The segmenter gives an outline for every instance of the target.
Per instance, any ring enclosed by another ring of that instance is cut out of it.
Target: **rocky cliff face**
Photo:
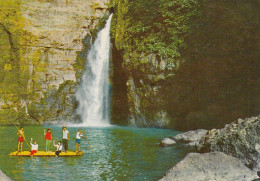
[[[123,124],[146,127],[166,127],[185,130],[189,129],[223,127],[230,120],[259,114],[260,107],[259,100],[259,61],[258,47],[260,39],[258,31],[259,3],[253,1],[239,0],[234,7],[232,2],[207,0],[203,1],[193,0],[189,1],[175,0],[138,0],[134,1],[124,0],[69,0],[8,0],[0,2],[1,9],[0,14],[0,114],[1,125],[9,119],[35,123],[40,123],[46,120],[77,120],[75,110],[77,103],[73,96],[85,66],[85,55],[97,32],[95,28],[108,9],[107,4],[114,12],[112,27],[112,62],[114,67],[112,75],[113,92],[112,105],[112,121],[116,124]]]
[[[150,66],[146,67],[149,72],[143,73],[145,72],[138,72],[138,71],[130,73],[126,84],[127,86],[127,93],[129,108],[130,115],[129,116],[129,123],[131,126],[144,127],[168,127],[170,122],[170,118],[163,105],[164,103],[162,97],[159,92],[162,87],[157,82],[165,79],[165,73],[163,73],[165,66],[165,62],[161,60],[161,67],[158,62],[158,61],[152,53],[146,57],[141,58],[148,59]],[[137,76],[138,73],[144,74],[141,76]]]
[[[121,64],[120,68],[125,71],[126,89],[127,100],[124,104],[123,100],[118,100],[121,104],[128,105],[128,124],[132,126],[151,127],[170,127],[170,117],[164,102],[165,93],[163,87],[165,80],[173,75],[172,69],[177,66],[180,61],[178,57],[178,46],[182,46],[180,42],[177,42],[179,35],[183,30],[180,26],[180,31],[176,31],[172,39],[176,38],[176,40],[166,42],[171,32],[164,28],[166,27],[165,21],[175,21],[170,17],[163,14],[167,12],[167,4],[163,1],[141,1],[131,2],[123,0],[117,0],[115,7],[115,15],[112,26],[112,32],[114,39],[115,48],[121,56],[116,58],[121,59]],[[189,10],[193,12],[193,7],[189,8]],[[113,109],[117,109],[121,106],[119,105]],[[118,77],[115,81],[121,81]],[[163,18],[158,19],[159,16]]]
[[[124,71],[123,77],[115,77],[113,82],[123,82],[112,88],[120,91],[127,96],[118,98],[116,93],[114,97],[114,110],[121,110],[117,112],[113,111],[119,119],[122,114],[128,114],[128,124],[136,126],[159,127],[170,127],[176,129],[186,130],[202,128],[206,129],[221,128],[232,120],[242,117],[243,118],[259,114],[260,109],[259,98],[259,70],[259,56],[258,51],[260,38],[257,32],[259,12],[259,3],[242,0],[237,1],[235,7],[230,1],[216,1],[210,0],[202,1],[194,0],[190,1],[150,0],[138,0],[134,1],[122,0],[114,0],[115,4],[112,30],[114,45],[114,55],[117,54],[114,60],[121,63],[116,68]],[[128,111],[120,109],[127,105]]]
[[[170,123],[170,119],[164,105],[163,94],[161,94],[161,88],[162,90],[161,82],[165,80],[168,75],[166,71],[166,64],[165,60],[158,60],[157,54],[149,54],[147,55],[141,54],[140,57],[132,57],[132,54],[128,57],[124,57],[120,66],[124,73],[121,77],[115,77],[113,80],[117,82],[124,81],[125,86],[117,87],[118,85],[114,84],[114,89],[119,89],[123,90],[118,94],[126,94],[126,98],[117,94],[114,94],[114,98],[120,103],[118,104],[113,104],[114,109],[120,110],[123,105],[129,111],[123,110],[120,112],[114,114],[128,114],[128,125],[132,126],[143,127],[168,127]],[[136,58],[147,63],[137,66],[135,65],[132,66],[131,60]],[[119,61],[118,59],[114,59],[114,61]],[[113,71],[117,74],[116,70]]]
[[[90,34],[90,30],[95,28],[107,8],[106,4],[108,0],[98,1],[93,0],[91,1],[86,1],[56,0],[54,1],[24,1],[21,8],[22,13],[25,18],[25,30],[32,33],[36,40],[35,44],[31,47],[28,47],[28,65],[31,71],[29,86],[33,79],[39,84],[41,84],[42,91],[46,91],[48,87],[52,86],[59,87],[59,85],[68,80],[76,81],[76,71],[72,64],[76,64],[77,53],[83,49],[83,38],[88,34]],[[36,66],[30,65],[32,55],[36,52],[40,55],[39,61],[45,61],[44,67],[47,71],[39,72],[34,72]],[[31,85],[28,89],[32,89]]]
[[[30,0],[24,0],[24,1],[11,4],[11,1],[6,4],[2,3],[1,5],[7,11],[14,9],[19,13],[19,18],[13,17],[14,22],[20,22],[22,34],[17,38],[20,42],[14,43],[20,55],[15,57],[20,65],[17,69],[17,73],[16,80],[6,80],[6,84],[10,83],[21,87],[23,91],[15,92],[12,90],[6,91],[1,88],[1,114],[8,116],[1,118],[1,124],[9,124],[5,121],[11,118],[14,120],[18,117],[21,122],[41,123],[44,121],[56,119],[60,120],[75,119],[75,112],[76,104],[74,93],[76,89],[77,80],[77,74],[84,70],[85,58],[79,58],[79,54],[84,50],[84,38],[88,37],[85,41],[90,40],[86,43],[91,43],[91,32],[96,26],[104,15],[108,8],[106,4],[110,1],[108,0],[44,0],[40,1]],[[0,72],[3,74],[6,72],[11,74],[15,67],[7,57],[4,61],[5,72]],[[8,33],[0,38],[6,40],[5,46],[1,51],[9,50]],[[12,22],[3,22],[8,31],[13,32]],[[27,36],[27,40],[20,41]],[[15,100],[11,97],[17,97]]]

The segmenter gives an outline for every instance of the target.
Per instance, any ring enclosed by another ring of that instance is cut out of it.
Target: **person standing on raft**
[[[46,148],[46,152],[49,152],[50,150],[51,142],[52,138],[51,129],[49,128],[47,128],[47,132],[46,133],[44,129],[44,133],[45,139]]]
[[[37,153],[38,149],[38,145],[36,141],[35,140],[33,145],[32,142],[33,138],[31,138],[30,142],[31,146],[31,150],[30,154],[31,158],[33,158],[35,153]]]
[[[62,143],[64,147],[65,152],[69,151],[68,150],[68,146],[69,136],[69,132],[65,126],[63,126],[63,136]]]
[[[55,145],[55,141],[54,139],[53,144],[56,148],[55,155],[57,158],[61,152],[62,148],[61,141],[60,142],[59,140],[57,145]]]
[[[86,133],[81,133],[81,129],[78,129],[78,131],[76,135],[76,139],[75,152],[77,152],[77,147],[79,152],[80,150],[80,137],[86,138],[82,135]]]
[[[19,153],[19,148],[20,146],[20,151],[23,151],[23,143],[25,139],[24,131],[23,127],[20,127],[20,130],[17,131],[18,139],[18,143],[17,150]]]

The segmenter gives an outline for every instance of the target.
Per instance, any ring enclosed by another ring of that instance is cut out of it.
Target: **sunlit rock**
[[[161,140],[160,144],[158,145],[162,147],[168,146],[171,146],[175,144],[176,142],[173,140],[169,138],[163,138],[165,139]]]
[[[238,159],[220,152],[214,152],[212,153],[204,153],[206,154],[192,153],[188,154],[184,159],[175,166],[169,170],[166,174],[160,181],[191,181],[212,180],[217,180],[215,181],[226,180],[247,181],[251,181],[258,178],[257,173],[253,171],[248,168]]]
[[[185,143],[189,146],[196,146],[199,142],[202,137],[207,133],[207,130],[201,129],[197,129],[199,130],[192,130],[187,132],[181,133],[173,137],[173,139],[177,142]]]
[[[7,177],[0,169],[0,180],[3,181],[13,181],[8,177]]]

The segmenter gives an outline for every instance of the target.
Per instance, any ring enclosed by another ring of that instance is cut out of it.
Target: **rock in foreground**
[[[227,125],[221,129],[215,129],[211,130],[202,138],[198,147],[198,151],[202,153],[216,151],[224,152],[226,154],[231,155],[243,161],[246,166],[252,169],[260,169],[259,159],[260,151],[259,153],[260,143],[260,117],[252,117],[244,120],[238,119],[237,121]]]
[[[192,153],[188,154],[185,158],[174,167],[167,172],[166,175],[159,181],[196,181],[207,180],[228,181],[234,180],[239,181],[250,181],[254,179],[258,178],[256,172],[252,171],[248,168],[238,159],[220,152],[213,152],[211,153],[200,154],[198,153]]]
[[[199,129],[197,130],[193,130],[183,133],[181,133],[173,137],[173,139],[177,142],[187,143],[188,146],[194,146],[198,144],[201,139],[207,132],[208,131],[203,129]]]
[[[12,180],[8,177],[0,170],[0,180],[3,181],[10,181]]]

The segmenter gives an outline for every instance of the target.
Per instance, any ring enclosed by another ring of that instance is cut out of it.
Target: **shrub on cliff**
[[[170,0],[139,0],[131,1],[117,0],[118,6],[116,13],[116,20],[114,20],[112,27],[112,32],[115,38],[115,42],[119,50],[124,50],[126,56],[131,56],[131,61],[125,64],[125,66],[129,66],[136,67],[141,64],[145,64],[150,63],[145,59],[141,59],[137,57],[142,53],[147,54],[154,53],[168,60],[167,65],[168,69],[172,69],[180,60],[180,51],[179,49],[185,46],[184,39],[185,35],[190,31],[189,23],[199,14],[198,7],[199,5],[197,0],[192,0],[186,1],[178,0],[174,1]],[[136,52],[136,57],[134,57],[133,52]]]

